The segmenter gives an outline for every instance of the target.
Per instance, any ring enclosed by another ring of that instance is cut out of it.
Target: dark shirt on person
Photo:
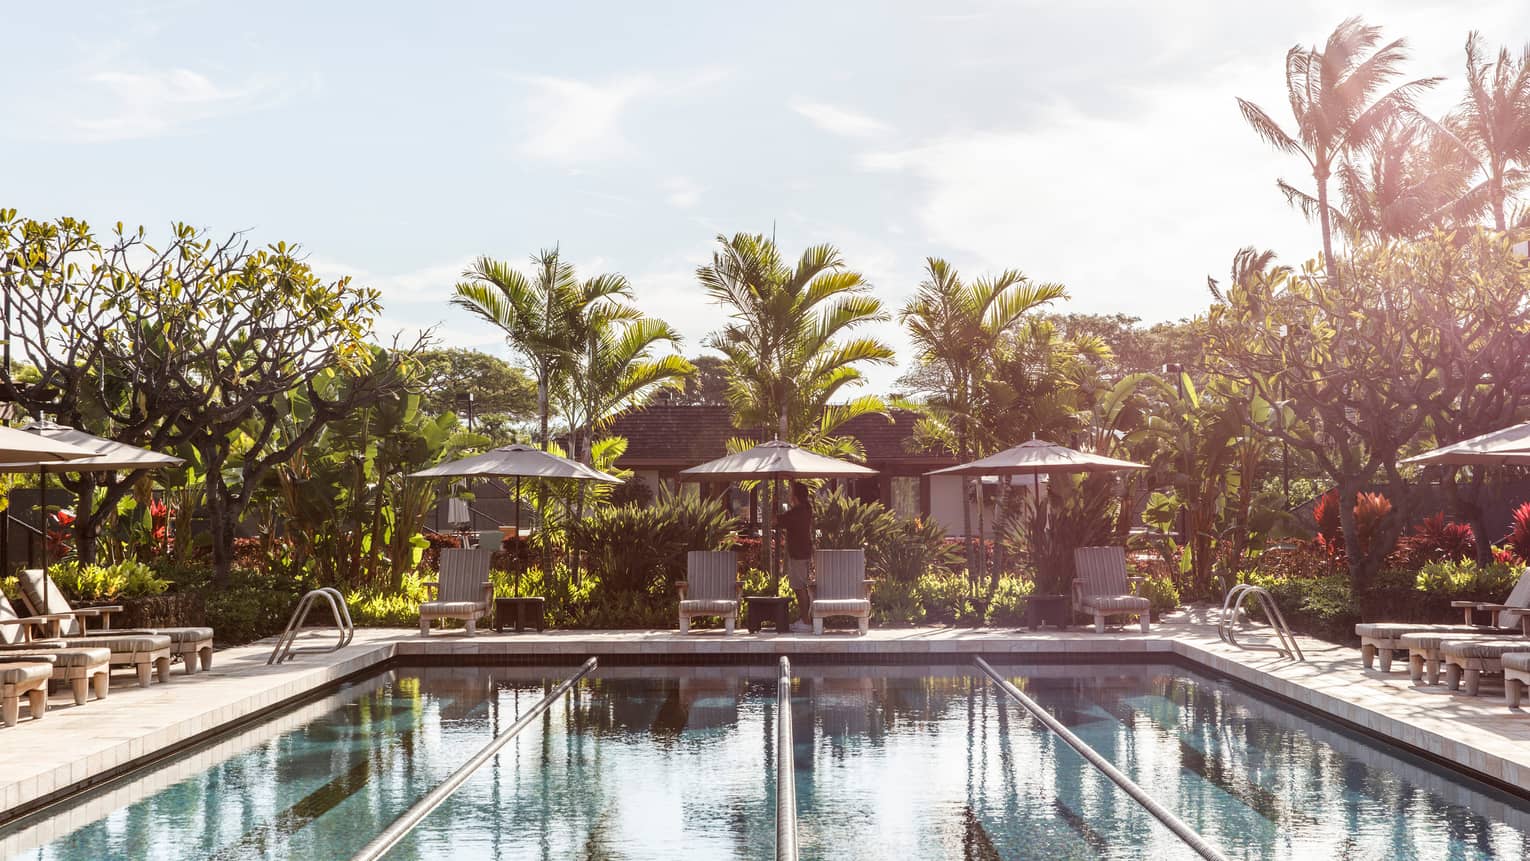
[[[792,507],[780,517],[780,527],[786,531],[786,545],[788,557],[794,559],[811,559],[814,551],[813,536],[814,528],[812,506],[799,504]]]

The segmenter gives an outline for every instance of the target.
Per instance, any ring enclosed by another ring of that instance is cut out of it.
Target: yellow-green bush
[[[159,578],[150,566],[133,560],[126,560],[109,565],[81,565],[75,561],[62,562],[49,567],[48,573],[63,592],[74,600],[95,602],[114,599],[144,597],[162,594],[170,585],[169,581]]]

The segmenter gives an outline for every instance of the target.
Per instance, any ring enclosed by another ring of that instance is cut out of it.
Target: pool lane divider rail
[[[982,657],[974,657],[975,665],[1007,695],[1087,760],[1092,765],[1123,790],[1199,855],[1209,861],[1227,861],[1227,856],[1151,797],[1138,785],[1004,677],[1000,675]]]
[[[776,763],[776,849],[775,858],[779,861],[798,861],[796,796],[795,791],[795,762],[791,697],[792,679],[790,663],[786,656],[780,656],[779,661],[777,708]]]
[[[516,720],[512,725],[489,741],[480,751],[414,804],[352,857],[350,861],[377,861],[404,839],[420,822],[449,798],[456,789],[491,759],[499,750],[550,708],[552,704],[568,693],[583,677],[597,668],[598,659],[590,656],[577,672],[561,683]]]

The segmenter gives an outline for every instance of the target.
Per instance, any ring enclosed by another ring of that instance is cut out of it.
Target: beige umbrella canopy
[[[514,444],[497,448],[481,454],[442,464],[410,474],[410,478],[489,477],[515,477],[519,478],[584,480],[618,484],[622,483],[621,479],[570,459],[558,456],[524,444]]]
[[[775,480],[791,478],[850,478],[876,475],[877,471],[864,466],[818,454],[781,440],[773,440],[755,446],[743,452],[728,455],[681,471],[680,475],[696,481],[720,481]],[[778,556],[772,551],[771,562],[773,589],[778,588],[780,573],[777,566]],[[766,532],[770,532],[775,513],[767,509]]]
[[[928,475],[1037,475],[1044,473],[1105,472],[1123,470],[1148,469],[1147,465],[1080,451],[1058,444],[1040,440],[1031,440],[976,461],[930,472]]]
[[[62,460],[54,458],[40,459],[35,455],[28,461],[0,462],[0,472],[17,473],[37,473],[39,481],[39,505],[45,507],[46,474],[121,471],[132,471],[180,465],[183,459],[118,442],[46,420],[37,420],[26,425],[20,430],[24,435],[44,440],[50,446],[64,446],[84,452],[86,456]],[[46,511],[44,507],[42,519],[45,530],[42,553],[43,571],[48,568],[48,550],[46,534]],[[43,610],[47,611],[47,591],[45,587]],[[81,505],[88,504],[88,500],[82,498]]]
[[[77,473],[91,471],[130,471],[175,466],[185,463],[182,458],[122,443],[49,421],[34,421],[20,429],[30,435],[85,451],[88,455],[65,461],[34,458],[27,462],[7,462],[0,465],[0,472]]]
[[[1530,465],[1530,421],[1451,444],[1400,461],[1404,464],[1436,465]]]
[[[839,478],[860,477],[876,475],[877,471],[861,465],[821,455],[780,440],[774,440],[756,446],[743,452],[728,455],[681,471],[680,474],[694,480],[728,481],[794,478]]]
[[[516,478],[515,501],[515,528],[519,537],[520,517],[521,479],[526,478],[538,480],[570,480],[622,484],[622,479],[576,461],[523,444],[513,444],[493,449],[485,453],[442,464],[410,474],[409,478],[421,479],[463,477],[512,477]],[[518,568],[515,575],[515,590],[518,595],[521,573]]]
[[[27,464],[34,465],[40,461],[53,462],[76,460],[92,456],[93,452],[67,442],[61,442],[9,427],[0,426],[0,465]]]

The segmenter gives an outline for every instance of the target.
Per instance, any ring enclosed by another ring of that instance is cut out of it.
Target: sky
[[[640,307],[678,327],[690,355],[725,318],[695,284],[721,233],[773,233],[790,258],[811,244],[834,243],[893,313],[916,291],[926,256],[943,256],[969,278],[1010,268],[1069,288],[1060,311],[1126,313],[1149,323],[1192,316],[1207,307],[1206,276],[1224,274],[1236,249],[1255,244],[1294,264],[1313,256],[1318,237],[1274,188],[1277,176],[1303,184],[1302,163],[1273,152],[1244,125],[1233,98],[1250,98],[1287,123],[1282,57],[1291,45],[1320,43],[1343,17],[1358,14],[1411,46],[1410,77],[1447,76],[1423,104],[1438,115],[1459,100],[1466,33],[1517,49],[1530,40],[1530,3],[1519,0],[1462,3],[984,2],[569,3],[223,3],[168,0],[91,5],[31,3],[6,8],[7,87],[0,88],[0,204],[36,218],[82,217],[104,231],[118,220],[162,236],[179,220],[220,235],[243,230],[254,242],[298,242],[318,272],[380,289],[385,307],[378,337],[429,329],[442,344],[509,354],[497,330],[448,305],[454,283],[479,254],[517,262],[556,244],[584,275],[620,271],[632,281]],[[913,357],[895,321],[867,330],[895,345],[900,367],[871,370],[869,390],[886,391]]]

